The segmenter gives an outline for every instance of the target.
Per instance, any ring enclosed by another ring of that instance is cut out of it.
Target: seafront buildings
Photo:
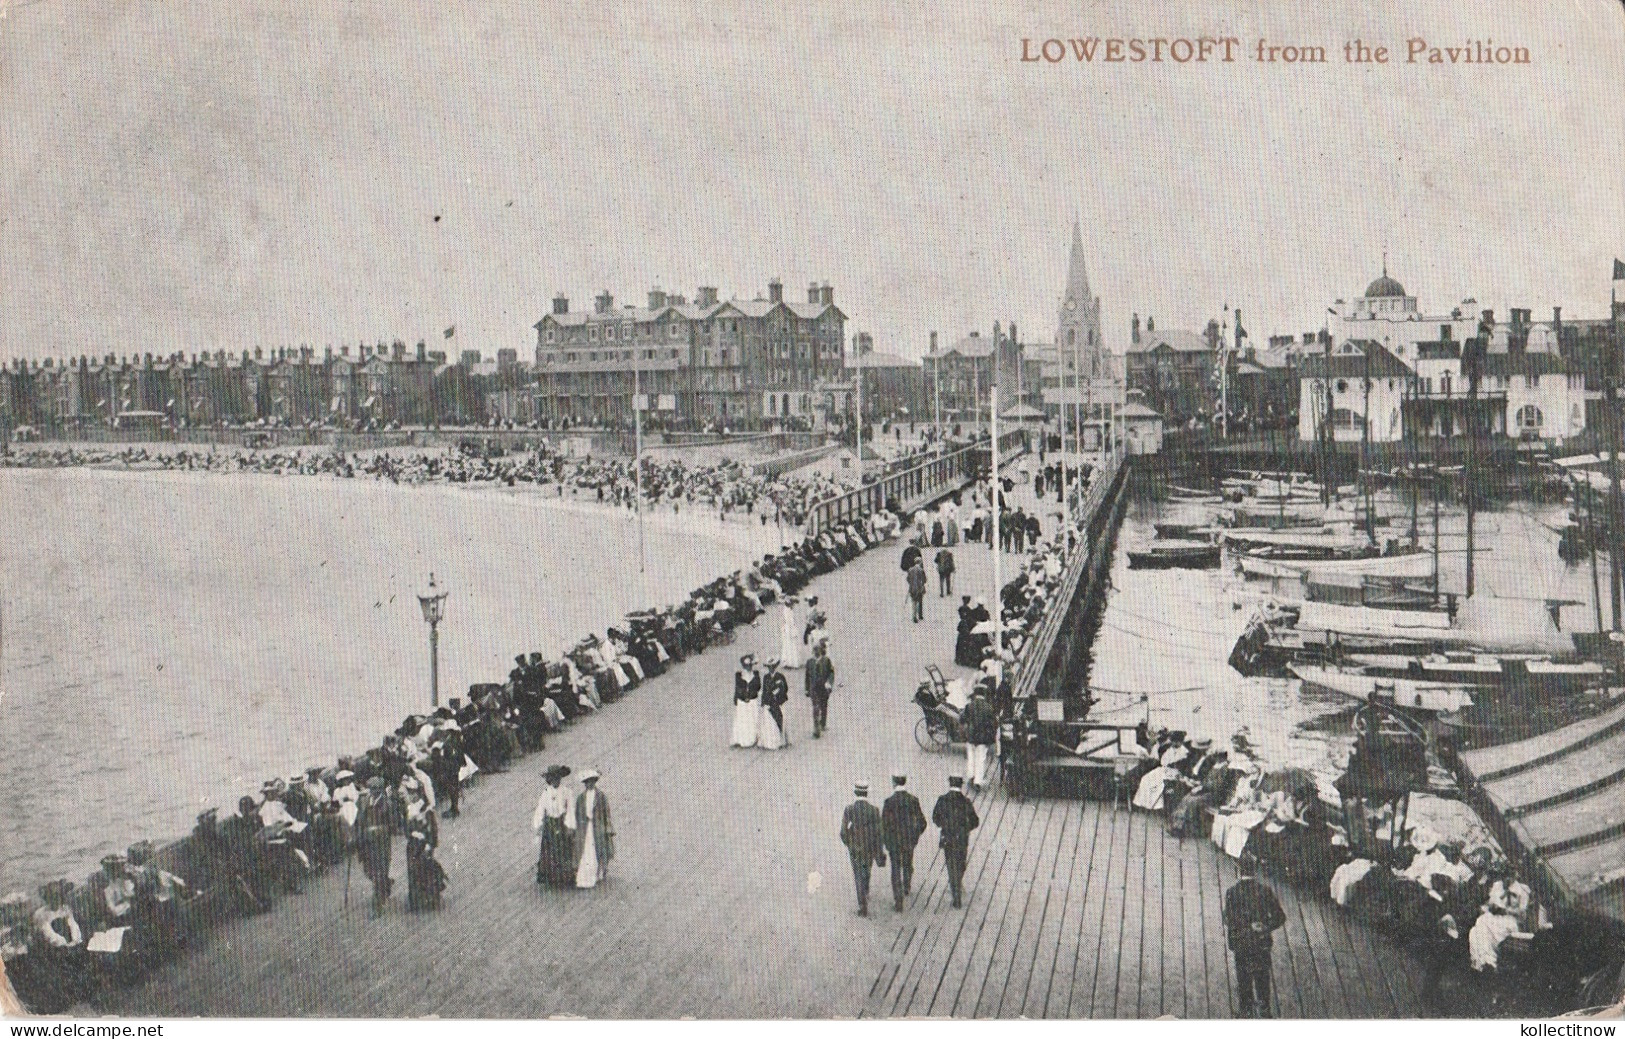
[[[1230,319],[1209,321],[1202,333],[1158,327],[1154,316],[1134,313],[1124,349],[1109,349],[1087,271],[1081,227],[1074,225],[1053,338],[1023,343],[1014,321],[953,336],[931,331],[921,360],[877,349],[868,333],[853,332],[829,282],[808,282],[804,295],[790,294],[775,276],[751,299],[723,299],[715,286],[700,286],[692,298],[655,287],[639,305],[620,303],[606,290],[581,309],[560,293],[538,322],[532,359],[514,350],[457,350],[453,329],[439,350],[399,340],[339,346],[62,358],[0,364],[0,431],[67,437],[236,426],[370,431],[405,426],[627,427],[641,393],[646,428],[680,430],[848,430],[860,402],[865,420],[907,419],[979,426],[986,423],[991,385],[999,384],[1001,417],[1047,421],[1070,439],[1081,426],[1085,448],[1126,435],[1123,410],[1132,400],[1140,426],[1156,419],[1168,432],[1214,426],[1225,402],[1232,435],[1296,429],[1299,440],[1317,442],[1328,423],[1335,442],[1361,441],[1369,414],[1371,441],[1448,439],[1466,430],[1471,408],[1484,434],[1557,444],[1599,429],[1603,364],[1614,321],[1565,319],[1559,307],[1544,321],[1517,307],[1503,320],[1470,297],[1445,312],[1427,314],[1385,268],[1358,298],[1335,301],[1325,328],[1297,336],[1271,336],[1264,350],[1235,335]]]

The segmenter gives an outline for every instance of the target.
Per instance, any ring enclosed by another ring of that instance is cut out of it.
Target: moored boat
[[[1460,684],[1423,681],[1404,678],[1380,677],[1360,672],[1308,664],[1292,664],[1289,670],[1307,684],[1366,701],[1373,698],[1384,699],[1391,693],[1393,704],[1410,709],[1437,712],[1459,711],[1474,705],[1471,690]]]
[[[1159,540],[1151,543],[1145,550],[1128,552],[1130,569],[1213,569],[1219,566],[1222,548],[1216,544],[1193,541]]]

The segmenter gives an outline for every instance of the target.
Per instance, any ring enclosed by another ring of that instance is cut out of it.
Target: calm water
[[[695,515],[653,517],[647,525],[648,573],[639,574],[636,525],[630,513],[495,488],[403,487],[354,479],[69,470],[0,470],[0,790],[0,892],[65,875],[79,880],[104,855],[142,837],[179,837],[205,807],[230,805],[265,780],[364,749],[429,702],[427,631],[415,596],[432,570],[451,593],[440,638],[442,696],[460,695],[471,682],[504,680],[516,653],[537,650],[551,657],[589,631],[601,632],[631,609],[677,600],[694,586],[742,566],[780,543],[777,529]]]
[[[1241,676],[1227,665],[1228,654],[1245,627],[1266,587],[1224,569],[1214,571],[1128,570],[1125,551],[1153,540],[1153,523],[1178,512],[1186,520],[1190,508],[1138,498],[1129,504],[1112,569],[1113,588],[1096,645],[1091,681],[1102,701],[1094,713],[1104,720],[1151,718],[1152,724],[1185,730],[1227,746],[1234,731],[1245,726],[1262,759],[1271,766],[1303,766],[1317,773],[1326,789],[1345,768],[1351,744],[1352,700],[1302,691],[1296,681]],[[1456,627],[1470,633],[1516,633],[1522,642],[1554,652],[1572,651],[1568,630],[1595,630],[1589,567],[1569,569],[1557,558],[1557,529],[1566,519],[1566,507],[1521,505],[1478,515],[1478,540],[1475,596],[1463,604]],[[1441,587],[1463,590],[1465,514],[1451,508],[1442,514]],[[1555,630],[1547,613],[1546,599],[1571,599],[1585,604],[1562,608],[1563,632]],[[1446,805],[1427,806],[1441,828],[1460,816]],[[1380,510],[1404,511],[1399,500],[1378,498]],[[1424,543],[1431,544],[1430,511],[1423,506]],[[1395,537],[1408,531],[1408,519],[1394,523]]]

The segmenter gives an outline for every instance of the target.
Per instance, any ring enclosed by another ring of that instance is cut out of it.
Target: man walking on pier
[[[908,596],[911,602],[913,622],[918,623],[923,619],[923,601],[927,586],[927,580],[922,561],[917,559],[907,573],[907,586]]]
[[[984,689],[979,684],[966,706],[961,719],[966,741],[968,782],[973,789],[980,789],[986,786],[990,759],[998,734],[999,720]]]
[[[947,869],[953,908],[962,908],[963,881],[968,855],[968,843],[971,831],[978,826],[980,821],[973,805],[962,789],[964,777],[952,774],[949,778],[950,789],[939,797],[934,807],[932,821],[938,826],[940,833],[939,842]]]
[[[952,580],[956,565],[952,552],[945,548],[937,553],[935,557],[935,565],[939,578],[939,597],[949,597],[953,593]]]
[[[804,676],[806,693],[812,702],[813,736],[820,739],[827,725],[828,705],[834,682],[835,669],[827,654],[827,646],[823,641],[814,644],[814,654],[807,664]]]
[[[905,897],[912,892],[913,858],[916,846],[927,825],[920,803],[911,793],[904,789],[907,780],[905,775],[893,774],[894,791],[884,804],[882,810],[882,825],[885,847],[891,857],[891,879],[895,911],[903,911]]]
[[[1222,916],[1228,932],[1228,942],[1234,958],[1239,992],[1239,1016],[1268,1018],[1273,1016],[1270,1003],[1273,932],[1285,924],[1285,914],[1274,892],[1256,877],[1256,869],[1249,856],[1244,856],[1240,868],[1240,880],[1225,894]]]
[[[841,841],[847,846],[854,877],[860,916],[868,916],[868,901],[872,865],[886,866],[886,862],[881,813],[867,800],[868,786],[867,781],[858,781],[854,787],[855,801],[845,809],[840,830]]]
[[[390,871],[394,833],[400,813],[397,800],[383,777],[375,776],[368,780],[366,793],[361,797],[356,826],[356,857],[373,889],[372,913],[375,917],[382,914],[393,887]]]

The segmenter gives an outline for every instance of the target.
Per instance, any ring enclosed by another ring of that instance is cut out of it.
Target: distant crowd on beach
[[[239,473],[386,480],[396,484],[529,485],[630,509],[637,507],[639,482],[633,461],[619,458],[571,456],[540,445],[524,452],[493,456],[455,449],[367,452],[279,450],[242,451],[189,448],[168,451],[136,446],[117,450],[79,446],[36,446],[0,452],[0,467],[25,468],[92,467],[215,473]],[[681,459],[644,458],[641,500],[650,507],[703,509],[723,517],[754,517],[761,523],[803,524],[812,505],[854,487],[856,476],[844,480],[821,472],[763,476],[742,463],[691,464]]]

